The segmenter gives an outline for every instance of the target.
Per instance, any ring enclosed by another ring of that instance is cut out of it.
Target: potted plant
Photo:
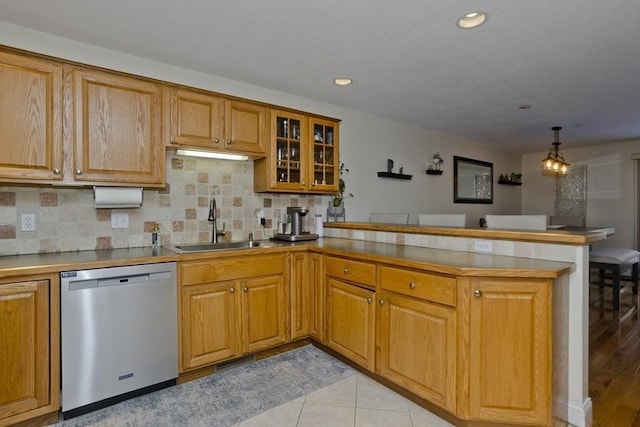
[[[341,214],[344,210],[344,198],[354,197],[352,193],[345,194],[346,184],[342,176],[344,173],[348,173],[349,171],[342,162],[339,167],[338,193],[335,194],[332,199],[329,203],[329,212],[332,214]]]

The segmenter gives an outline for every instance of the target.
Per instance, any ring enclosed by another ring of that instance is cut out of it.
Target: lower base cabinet
[[[0,281],[0,426],[10,425],[36,417],[57,412],[59,408],[59,322],[59,288],[57,276],[48,277],[20,278],[16,281]]]
[[[463,420],[482,423],[544,426],[552,424],[552,309],[551,300],[553,280],[499,277],[471,277],[446,275],[386,264],[377,264],[375,290],[360,286],[351,277],[360,278],[357,262],[328,257],[327,262],[326,291],[326,345],[361,366],[400,386]]]
[[[181,345],[180,364],[182,372],[285,343],[289,338],[289,311],[285,254],[272,254],[207,260],[189,261],[180,264],[180,339]]]
[[[327,331],[326,345],[341,354],[370,371],[374,371],[375,333],[375,292],[334,279],[330,277],[327,281],[326,294]]]
[[[321,343],[325,344],[325,280],[324,255],[313,252],[309,254],[309,275],[308,279],[310,283],[310,299],[309,303],[310,329],[310,336]]]
[[[289,260],[290,286],[290,302],[291,312],[290,317],[291,321],[290,336],[291,340],[309,336],[311,319],[310,310],[310,301],[312,297],[313,287],[313,281],[309,271],[310,259],[310,255],[306,252],[293,252],[288,254]]]
[[[248,279],[241,282],[242,292],[240,296],[242,309],[241,313],[242,321],[243,353],[251,353],[288,342],[288,318],[287,313],[288,309],[286,283],[283,276],[277,275],[258,278]]]
[[[234,281],[228,282],[183,286],[181,291],[182,311],[182,368],[186,370],[210,364],[240,355],[240,328],[238,324],[240,308]]]
[[[551,425],[552,419],[552,333],[551,280],[545,279],[474,278],[460,288],[468,294],[469,336],[468,366],[469,370],[469,418],[473,420],[498,422],[525,425]]]
[[[451,412],[455,412],[456,374],[456,312],[454,308],[444,306],[390,292],[380,291],[378,295],[377,320],[376,330],[377,334],[376,373],[439,406]]]

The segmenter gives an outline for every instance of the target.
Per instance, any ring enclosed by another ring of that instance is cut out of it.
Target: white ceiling
[[[99,46],[381,116],[439,132],[456,135],[518,153],[546,151],[553,139],[552,125],[564,126],[560,136],[564,148],[640,139],[640,0],[235,0],[0,0],[0,21]],[[476,9],[488,13],[488,22],[475,30],[461,30],[455,25],[457,18]],[[333,77],[350,76],[355,82],[347,88],[332,85]],[[523,104],[532,105],[528,110],[518,109]]]

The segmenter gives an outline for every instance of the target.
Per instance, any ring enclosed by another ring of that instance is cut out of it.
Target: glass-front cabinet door
[[[338,143],[338,120],[310,116],[303,113],[276,109],[271,109],[270,114],[271,127],[270,131],[271,137],[267,156],[254,160],[254,192],[275,192],[307,194],[333,194],[337,192],[338,184],[338,164],[339,160]]]
[[[275,149],[275,177],[278,188],[295,190],[300,191],[306,188],[307,161],[306,144],[304,137],[306,130],[306,125],[305,116],[293,113],[289,113],[278,111],[274,120],[276,140]]]
[[[311,117],[309,120],[309,133],[310,157],[311,161],[309,174],[310,190],[314,192],[336,192],[338,180],[338,163],[339,159],[338,144],[338,124],[337,122]]]

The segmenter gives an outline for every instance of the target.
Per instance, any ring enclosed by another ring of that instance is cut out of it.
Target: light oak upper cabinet
[[[49,183],[62,180],[63,160],[62,115],[62,65],[48,61],[0,52],[0,180],[4,182]]]
[[[168,105],[166,114],[169,119],[170,145],[174,146],[191,147],[197,149],[229,152],[248,155],[254,158],[265,156],[265,145],[268,138],[268,109],[260,105],[226,98],[202,91],[173,88],[166,88],[166,93]]]
[[[10,425],[34,417],[57,412],[59,408],[59,336],[57,319],[59,315],[56,283],[50,284],[50,280],[39,278],[29,279],[22,281],[0,283],[0,364],[0,425]],[[50,292],[53,297],[50,302]]]
[[[478,278],[471,280],[470,285],[464,287],[469,303],[469,352],[467,360],[469,364],[469,415],[472,420],[500,422],[522,425],[526,424],[551,425],[551,398],[552,394],[551,371],[551,281],[542,279],[522,279]]]
[[[130,186],[164,187],[165,166],[164,145],[162,141],[162,86],[148,81],[99,71],[77,68],[72,68],[73,93],[74,151],[73,180],[84,184],[104,184]]]
[[[267,152],[267,157],[254,161],[254,192],[279,192],[328,194],[337,192],[338,175],[338,121],[318,118],[283,110],[271,109],[271,140]]]
[[[326,193],[334,193],[338,191],[339,168],[339,141],[338,122],[314,117],[309,117],[309,124],[309,176],[310,190],[313,192]]]
[[[307,123],[306,116],[296,113],[271,109],[271,141],[266,158],[254,161],[254,191],[259,192],[272,191],[276,190],[282,192],[303,192],[307,190],[308,144],[306,129]]]

